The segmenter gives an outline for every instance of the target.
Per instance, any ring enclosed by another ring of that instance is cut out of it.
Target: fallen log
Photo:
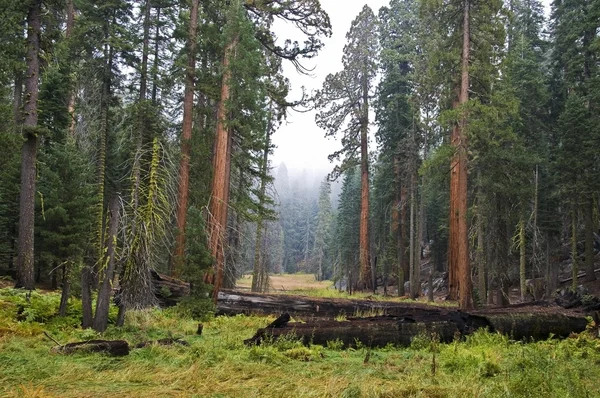
[[[409,346],[416,336],[434,337],[444,343],[469,335],[477,330],[486,328],[490,331],[504,334],[515,340],[543,340],[552,336],[567,337],[571,332],[579,333],[585,330],[588,321],[584,318],[552,313],[532,314],[521,313],[511,314],[507,313],[487,315],[471,314],[455,311],[444,312],[434,319],[418,314],[414,317],[380,316],[365,318],[352,318],[345,321],[323,320],[316,320],[304,323],[288,323],[282,326],[259,329],[252,338],[245,340],[246,345],[260,344],[266,340],[276,339],[282,336],[292,336],[307,344],[327,345],[329,341],[340,341],[346,348],[361,344],[368,347],[384,347],[390,344],[398,346]]]
[[[158,300],[161,307],[169,307],[174,306],[184,297],[190,294],[190,284],[179,279],[170,277],[159,273],[154,270],[150,270],[155,295]]]
[[[368,300],[337,299],[327,298],[328,299],[280,294],[262,294],[224,290],[219,293],[217,305],[217,315],[236,315],[240,314],[251,315],[269,315],[287,313],[298,319],[328,318],[362,316],[393,315],[401,317],[416,312],[434,317],[440,313],[440,309],[429,305],[418,303],[402,303],[386,301]]]
[[[129,354],[129,345],[127,341],[121,340],[89,340],[87,341],[70,343],[52,348],[54,352],[65,354],[84,353],[105,353],[112,356],[125,356]]]

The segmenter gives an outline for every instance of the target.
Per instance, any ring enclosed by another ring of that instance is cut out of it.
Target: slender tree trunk
[[[409,247],[410,278],[410,294],[412,299],[416,299],[418,296],[418,291],[417,287],[418,281],[416,278],[416,274],[417,274],[415,270],[416,266],[415,251],[415,206],[416,208],[415,191],[414,176],[411,176],[410,203],[410,210]]]
[[[177,230],[174,257],[170,263],[172,276],[178,276],[181,274],[184,261],[185,247],[185,232],[189,191],[189,175],[192,131],[193,127],[193,109],[195,81],[196,49],[198,16],[199,0],[192,0],[188,40],[188,52],[185,83],[183,121],[181,141],[181,155],[179,173],[179,186],[176,219]]]
[[[215,301],[222,284],[224,266],[225,236],[226,232],[229,197],[231,146],[231,140],[230,131],[226,119],[226,105],[230,98],[230,81],[231,77],[230,62],[235,53],[238,40],[236,36],[225,48],[223,64],[223,72],[220,98],[217,109],[217,123],[215,141],[214,171],[213,176],[211,201],[209,207],[210,216],[209,227],[209,248],[214,260],[213,274],[205,276],[205,281],[213,285],[213,297]]]
[[[586,200],[584,207],[585,238],[585,264],[586,274],[585,281],[588,282],[595,281],[596,279],[594,268],[594,223],[593,211],[594,201],[591,197]]]
[[[148,76],[149,43],[150,39],[150,13],[152,6],[152,0],[146,0],[144,8],[143,34],[142,51],[142,56],[140,72],[140,89],[139,100],[143,101],[146,99]]]
[[[259,216],[257,223],[253,276],[251,290],[254,292],[265,292],[268,287],[268,270],[262,255],[263,245],[262,239],[264,223],[263,219]],[[263,155],[261,167],[261,182],[259,194],[259,206],[263,206],[265,203],[266,191],[267,186],[266,181],[268,170],[268,158],[270,147],[271,121],[270,118],[265,135],[265,145],[263,151]]]
[[[572,208],[571,227],[572,231],[571,240],[571,246],[572,268],[572,290],[574,293],[577,289],[578,283],[578,263],[577,256],[578,258],[577,245],[577,210],[575,205],[573,205]]]
[[[96,243],[97,247],[96,259],[97,259],[94,276],[98,276],[101,264],[104,257],[106,226],[105,201],[106,197],[106,165],[107,145],[109,118],[109,108],[110,104],[112,79],[111,79],[114,50],[111,45],[107,43],[104,49],[104,54],[105,60],[102,83],[102,88],[100,108],[100,129],[99,133],[97,159],[97,221],[97,239]],[[105,39],[108,41],[110,28],[108,20],[104,28]],[[96,279],[93,284],[96,289],[98,281]],[[114,16],[112,22],[114,25]]]
[[[146,114],[147,110],[145,102],[147,89],[148,77],[149,32],[150,24],[150,18],[151,0],[147,0],[145,4],[143,28],[143,40],[142,57],[140,69],[140,89],[138,101],[138,112],[136,145],[136,149],[134,154],[133,173],[133,177],[132,208],[135,213],[139,205],[139,200],[142,165],[142,150],[144,146],[144,131],[147,126],[146,119]],[[135,235],[135,222],[132,227],[133,228],[132,235]]]
[[[478,285],[479,297],[482,303],[486,303],[487,299],[486,274],[486,263],[485,248],[484,244],[485,240],[484,233],[484,219],[482,213],[482,209],[477,209],[477,245],[478,279]]]
[[[460,308],[466,310],[473,308],[471,293],[471,276],[469,260],[469,253],[467,219],[467,139],[466,134],[467,116],[463,113],[459,122],[453,129],[451,145],[455,148],[451,168],[450,205],[451,216],[450,231],[451,240],[450,253],[450,273],[454,276],[458,286],[457,290]],[[470,0],[463,0],[463,29],[461,81],[459,96],[457,106],[463,106],[469,101],[469,75],[470,39]]]
[[[395,246],[397,275],[398,281],[397,280],[398,288],[398,296],[402,296],[405,294],[404,289],[404,271],[402,261],[402,241],[400,229],[401,229],[400,209],[402,205],[401,202],[401,196],[400,189],[401,183],[400,179],[401,171],[399,155],[394,155],[394,204],[392,208],[392,219],[391,232]]]
[[[38,126],[38,107],[40,64],[39,58],[41,25],[41,0],[33,0],[30,5],[27,18],[27,73],[25,81],[26,95],[24,109],[25,114],[23,128],[25,139],[22,150],[20,200],[19,221],[17,272],[15,287],[35,290],[34,281],[34,221],[36,182],[36,162],[39,139],[37,130]]]
[[[408,252],[408,238],[407,234],[408,228],[407,214],[408,198],[408,190],[405,183],[402,183],[400,189],[400,239],[399,247],[400,265],[402,272],[402,295],[405,295],[404,283],[408,280],[410,273],[410,266]]]
[[[70,284],[71,262],[69,261],[62,264],[62,280],[61,295],[61,299],[59,307],[59,316],[66,316],[66,313],[68,305],[68,301],[70,294]]]
[[[417,238],[415,250],[416,249],[415,257],[416,261],[415,270],[415,279],[417,282],[417,295],[420,295],[422,292],[420,280],[421,272],[421,265],[423,245],[425,240],[425,225],[426,215],[425,200],[424,196],[420,193],[418,201],[418,215],[416,235]],[[431,274],[433,271],[433,264],[430,263],[431,269]],[[415,185],[415,190],[417,190],[419,186]]]
[[[520,259],[519,264],[520,288],[521,301],[525,302],[526,298],[527,287],[526,282],[526,245],[525,226],[525,222],[522,218],[519,222],[519,232],[518,243],[520,255],[519,258]]]
[[[363,105],[361,125],[361,139],[360,143],[361,147],[361,201],[360,224],[359,234],[360,238],[359,248],[360,264],[360,275],[359,282],[361,290],[370,290],[374,285],[372,278],[372,274],[370,258],[369,212],[369,180],[368,157],[368,125],[369,121],[368,84],[366,72],[362,79],[362,97]]]
[[[92,299],[92,288],[91,286],[93,281],[92,272],[92,268],[89,266],[83,266],[81,273],[81,286],[82,308],[82,328],[84,329],[92,327],[93,320]]]
[[[93,324],[93,329],[99,332],[104,332],[107,328],[113,276],[115,268],[115,253],[117,241],[117,234],[119,222],[119,196],[113,195],[110,200],[109,207],[109,229],[106,256],[103,260],[102,283],[98,293],[96,308]]]
[[[68,105],[69,123],[68,130],[71,137],[75,136],[76,121],[75,110],[75,90],[72,86],[68,95]],[[75,11],[74,4],[73,0],[67,0],[66,6],[67,16],[65,38],[68,42],[71,39],[75,21]]]
[[[159,53],[160,31],[160,20],[161,8],[157,6],[156,11],[156,23],[154,39],[154,51],[152,71],[152,81],[153,79],[151,99],[152,103],[156,105],[157,101],[158,74],[159,62]]]

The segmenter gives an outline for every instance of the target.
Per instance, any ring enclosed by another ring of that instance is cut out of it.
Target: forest
[[[89,353],[50,357],[47,343],[56,343],[55,352],[70,354],[70,342],[138,342],[128,360],[119,364],[103,356],[99,375],[121,365],[133,379],[113,379],[116,391],[131,396],[239,396],[245,379],[255,396],[580,396],[600,392],[592,383],[599,375],[585,363],[600,363],[597,334],[600,287],[596,275],[600,254],[600,0],[395,0],[376,10],[365,4],[347,30],[339,70],[327,75],[316,90],[292,90],[295,77],[312,76],[335,29],[327,0],[0,0],[0,144],[6,152],[0,158],[0,321],[0,389],[11,396],[76,396],[108,394],[89,373],[74,391],[60,383],[72,368],[91,373]],[[337,143],[328,171],[288,170],[285,162],[273,165],[274,134],[285,130],[290,114],[314,114],[313,130]],[[367,316],[369,337],[340,334],[338,323],[306,324],[306,307],[315,314],[333,307],[335,322],[357,325]],[[178,376],[181,385],[169,390],[159,378],[191,365],[194,373]],[[405,331],[418,324],[405,343],[396,335],[385,340],[388,322]],[[284,366],[281,388],[269,385],[269,371]],[[55,375],[41,373],[32,364],[37,361],[62,369]],[[302,388],[313,372],[327,374],[310,391]],[[280,316],[284,312],[298,322],[290,336]],[[226,369],[233,367],[245,376],[229,383]],[[153,369],[158,378],[147,381],[139,368]],[[252,302],[230,310],[232,297]],[[517,348],[511,341],[540,339]],[[319,296],[307,305],[299,295]],[[506,325],[513,304],[520,308]],[[393,345],[408,345],[407,351],[394,351]],[[196,377],[215,380],[198,386]],[[146,389],[131,389],[137,378]],[[351,381],[353,377],[366,378],[362,386]],[[313,363],[300,372],[299,361]],[[349,374],[337,373],[346,363]],[[317,343],[319,327],[326,335]]]

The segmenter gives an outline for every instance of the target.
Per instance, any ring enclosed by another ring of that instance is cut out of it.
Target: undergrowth
[[[103,335],[79,327],[80,304],[73,299],[66,318],[56,317],[59,298],[57,294],[40,294],[33,292],[28,303],[26,295],[11,289],[1,289],[0,297],[0,397],[149,397],[439,397],[600,397],[600,341],[587,333],[564,340],[550,340],[533,343],[515,342],[504,336],[481,331],[452,344],[440,344],[434,336],[417,336],[410,347],[402,348],[390,346],[379,349],[364,347],[345,349],[339,341],[329,342],[326,347],[302,344],[293,336],[256,346],[246,346],[242,342],[274,319],[248,316],[216,317],[204,322],[203,335],[196,335],[198,323],[175,309],[128,312],[124,328],[109,327]],[[60,355],[49,351],[55,344],[42,334],[45,330],[62,343],[98,338],[128,340],[131,344],[167,337],[183,338],[190,346],[151,346],[132,350],[129,356],[118,358],[97,354]]]

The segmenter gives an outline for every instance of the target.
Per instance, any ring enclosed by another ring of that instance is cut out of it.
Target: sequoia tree
[[[373,95],[372,88],[377,72],[376,64],[379,50],[377,19],[371,9],[366,4],[355,20],[346,36],[347,41],[342,60],[344,70],[327,76],[322,89],[315,94],[316,107],[321,110],[316,117],[316,124],[326,131],[326,137],[335,137],[341,132],[342,148],[331,155],[329,160],[343,158],[342,164],[335,167],[332,174],[334,178],[353,166],[360,164],[361,170],[360,267],[359,287],[364,290],[374,288],[371,267],[369,233],[369,170],[368,151],[369,105]]]

